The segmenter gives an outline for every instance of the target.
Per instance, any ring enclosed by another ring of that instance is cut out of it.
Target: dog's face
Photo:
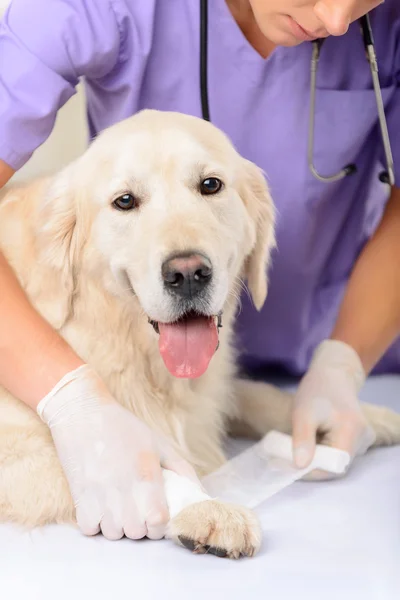
[[[78,226],[80,217],[90,234],[81,258],[89,275],[101,277],[106,288],[115,295],[129,295],[139,303],[161,337],[169,353],[173,344],[175,353],[183,352],[189,335],[198,354],[202,347],[209,360],[217,344],[215,318],[222,313],[229,296],[237,291],[240,274],[246,276],[256,306],[263,304],[266,292],[266,264],[273,239],[273,207],[263,176],[253,164],[240,157],[222,133],[210,124],[195,118],[177,114],[146,111],[103,132],[74,168],[72,185],[80,188],[74,191]],[[204,359],[202,367],[172,368],[176,375],[200,374],[209,363]]]

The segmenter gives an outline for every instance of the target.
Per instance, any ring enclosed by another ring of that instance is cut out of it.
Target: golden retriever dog
[[[243,279],[247,284],[256,308],[262,307],[267,291],[266,273],[271,249],[274,245],[274,208],[263,174],[254,164],[240,157],[224,134],[210,124],[194,117],[155,111],[145,111],[102,132],[83,156],[56,175],[6,191],[0,203],[0,246],[34,306],[83,358],[97,370],[118,402],[170,440],[182,457],[189,461],[202,477],[224,463],[223,438],[229,431],[261,436],[272,428],[289,433],[291,426],[291,396],[265,384],[236,379],[232,329]],[[0,388],[0,520],[31,526],[74,521],[74,505],[49,432],[37,414]],[[213,550],[221,556],[253,555],[260,547],[261,533],[256,516],[250,510],[211,499],[185,506],[170,522],[168,537],[198,552]],[[400,443],[400,415],[372,406],[365,406],[366,414],[377,434],[377,445]]]

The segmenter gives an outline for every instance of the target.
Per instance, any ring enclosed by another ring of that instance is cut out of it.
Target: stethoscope
[[[378,73],[377,59],[369,16],[368,14],[359,19],[367,59],[370,66],[381,134],[385,154],[386,170],[379,174],[380,181],[391,185],[395,184],[393,159]],[[323,39],[319,39],[312,42],[311,74],[310,85],[310,107],[308,137],[308,150],[307,155],[309,168],[312,174],[317,180],[327,183],[335,182],[355,173],[357,169],[355,164],[346,165],[338,174],[327,176],[320,175],[315,166],[313,158],[314,150],[316,80],[318,65]],[[202,116],[204,120],[210,121],[210,116],[208,92],[208,0],[200,0],[200,87]]]

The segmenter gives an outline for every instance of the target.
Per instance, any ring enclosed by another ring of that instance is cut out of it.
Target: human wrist
[[[360,357],[354,348],[345,342],[335,339],[327,339],[320,343],[314,352],[310,366],[310,369],[319,370],[329,368],[339,369],[353,380],[358,394],[366,379],[366,374]]]
[[[21,345],[25,338],[19,337],[1,348],[0,382],[8,391],[35,411],[42,397],[49,392],[65,374],[81,366],[83,362],[62,339],[33,339],[36,330],[27,331],[28,344]],[[54,337],[59,335],[54,331]]]
[[[77,368],[63,376],[44,398],[38,403],[37,412],[41,419],[51,427],[55,424],[59,424],[63,421],[78,421],[86,415],[98,409],[99,405],[106,404],[110,404],[115,402],[101,379],[94,369],[86,364],[82,364]]]

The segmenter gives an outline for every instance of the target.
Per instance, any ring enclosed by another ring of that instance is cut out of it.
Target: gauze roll
[[[249,508],[254,508],[273,495],[306,475],[314,469],[320,469],[336,474],[344,474],[350,462],[350,457],[348,453],[334,448],[318,445],[312,462],[307,468],[298,469],[293,465],[292,437],[272,430],[262,440],[226,463],[221,468],[204,478],[202,482],[207,493],[220,499],[245,506]]]

